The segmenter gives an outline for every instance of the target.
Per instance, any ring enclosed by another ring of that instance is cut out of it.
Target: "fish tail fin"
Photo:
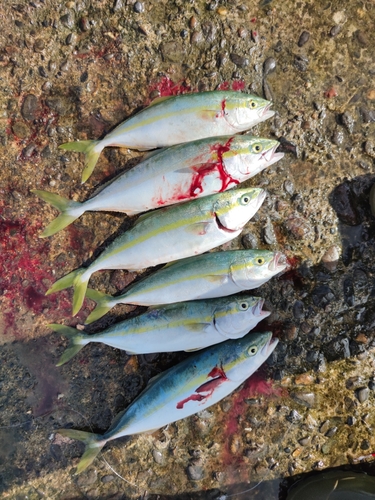
[[[82,203],[66,199],[56,194],[41,190],[35,190],[37,189],[31,191],[40,198],[48,203],[61,212],[61,214],[46,227],[41,235],[44,238],[52,235],[63,229],[79,217],[85,211]],[[70,212],[74,211],[74,215]]]
[[[97,141],[89,140],[87,141],[80,141],[65,143],[60,145],[59,148],[70,151],[81,152],[85,154],[85,167],[82,173],[82,183],[86,182],[86,181],[91,175],[97,162],[103,147],[98,145],[103,141]]]
[[[46,295],[59,291],[63,290],[71,286],[75,287],[74,288],[73,303],[73,315],[76,315],[81,308],[84,300],[87,287],[90,276],[89,272],[83,279],[84,274],[87,272],[87,268],[79,268],[63,277],[54,283],[50,289],[46,293]]]
[[[99,453],[107,441],[103,441],[102,436],[97,434],[77,430],[69,429],[60,429],[56,432],[62,436],[81,441],[86,445],[85,451],[78,465],[76,470],[76,474],[79,474],[87,468],[93,461]]]
[[[56,332],[60,333],[68,338],[70,341],[69,345],[60,358],[56,366],[60,366],[64,364],[68,361],[80,351],[84,346],[88,342],[81,342],[85,337],[84,335],[80,334],[78,330],[64,325],[56,324],[49,324],[47,326]]]
[[[89,324],[99,319],[112,309],[113,305],[110,303],[113,301],[113,297],[111,295],[105,294],[96,290],[88,288],[86,293],[86,297],[92,300],[97,303],[95,308],[86,319],[85,324]]]

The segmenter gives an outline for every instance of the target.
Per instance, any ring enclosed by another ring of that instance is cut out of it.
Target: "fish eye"
[[[243,310],[247,310],[248,308],[248,304],[246,302],[242,302],[240,305],[240,309]]]
[[[253,346],[248,349],[248,354],[252,356],[256,354],[258,349],[257,348],[256,346]]]
[[[249,104],[250,108],[251,108],[253,109],[257,107],[257,106],[256,102],[252,100],[252,102],[251,100]]]
[[[250,197],[247,195],[243,195],[241,198],[241,203],[244,204],[248,204],[250,201]]]
[[[260,265],[264,264],[265,260],[264,258],[260,257],[259,256],[256,260],[256,262],[259,266]]]
[[[253,151],[257,153],[260,153],[262,150],[263,149],[261,144],[255,144],[253,147]]]

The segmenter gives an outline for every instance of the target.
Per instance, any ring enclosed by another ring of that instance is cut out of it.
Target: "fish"
[[[54,324],[48,325],[51,329],[66,336],[70,339],[70,344],[61,357],[57,366],[61,366],[68,361],[86,345],[92,342],[100,342],[110,346],[124,350],[129,354],[145,354],[161,352],[169,352],[198,350],[223,341],[242,337],[257,325],[260,321],[269,316],[270,312],[261,310],[265,301],[261,298],[245,295],[176,303],[154,308],[138,316],[118,323],[97,334],[91,335],[84,334],[77,329],[62,325]]]
[[[167,147],[208,137],[236,134],[247,130],[253,126],[273,116],[275,111],[270,110],[271,102],[254,95],[233,91],[207,91],[209,92],[194,93],[157,98],[147,107],[123,122],[99,141],[90,140],[64,143],[58,147],[65,150],[85,153],[85,167],[82,174],[82,184],[86,181],[92,173],[102,150],[107,146],[124,147],[144,151],[162,147]]]
[[[358,500],[375,499],[375,477],[359,472],[339,470],[323,471],[300,480],[295,483],[288,491],[287,500],[298,500],[302,498],[305,500]]]
[[[103,435],[70,429],[61,429],[57,431],[60,435],[85,442],[86,448],[76,470],[77,475],[89,466],[107,442],[124,436],[153,431],[171,423],[190,416],[215,404],[238,388],[250,375],[256,371],[271,354],[278,343],[278,339],[272,339],[272,332],[262,333],[251,333],[239,339],[229,340],[193,354],[187,359],[153,378],[142,392],[125,411],[117,415],[110,428]]]
[[[116,297],[88,288],[86,296],[98,304],[86,319],[85,323],[89,324],[99,319],[119,303],[149,306],[179,302],[190,300],[214,298],[232,295],[242,291],[257,288],[277,274],[283,271],[287,265],[285,256],[280,252],[274,252],[266,250],[232,250],[223,252],[214,252],[177,261],[168,264],[154,273],[130,285],[124,293]]]
[[[276,152],[279,142],[274,140],[239,135],[203,139],[166,148],[146,158],[133,168],[120,174],[101,188],[94,196],[82,203],[66,199],[56,194],[41,190],[32,190],[33,193],[59,210],[61,214],[46,227],[41,236],[45,237],[53,235],[70,224],[87,211],[105,211],[124,212],[131,216],[149,210],[209,195],[227,190],[252,177],[282,158],[285,154]]]
[[[220,193],[188,202],[147,213],[139,217],[134,227],[117,237],[90,266],[77,269],[55,282],[46,294],[52,293],[74,286],[73,303],[73,315],[77,314],[83,303],[89,279],[94,272],[105,269],[123,269],[136,270],[199,254],[230,241],[240,234],[243,228],[249,220],[256,212],[264,201],[266,193],[262,188],[246,188]]]

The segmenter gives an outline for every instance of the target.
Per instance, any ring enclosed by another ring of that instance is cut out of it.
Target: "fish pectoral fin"
[[[225,276],[224,276],[221,274],[217,275],[207,275],[205,278],[212,283],[216,283],[219,285],[224,284],[225,280]]]
[[[207,234],[213,222],[213,221],[209,220],[209,221],[194,223],[190,225],[185,228],[186,231],[195,235],[203,235]]]

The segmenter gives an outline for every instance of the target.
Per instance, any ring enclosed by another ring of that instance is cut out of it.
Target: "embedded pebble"
[[[311,436],[307,436],[303,438],[302,437],[299,441],[298,439],[298,443],[302,446],[308,446],[310,444],[311,440]]]
[[[134,12],[139,13],[145,12],[144,11],[144,4],[142,2],[136,1],[133,6]]]
[[[111,475],[106,475],[101,478],[101,482],[105,484],[106,483],[113,481],[115,478],[115,476]]]
[[[325,432],[325,436],[327,437],[331,437],[335,434],[336,434],[338,428],[335,426],[330,428],[329,428],[327,432]]]
[[[327,249],[322,258],[322,262],[324,266],[327,270],[332,271],[336,270],[338,263],[338,262],[340,255],[340,251],[338,247],[339,246],[333,245]]]
[[[189,479],[195,481],[201,480],[203,478],[204,472],[202,466],[198,465],[189,465],[187,468],[187,474]]]
[[[298,46],[301,47],[304,45],[309,41],[310,37],[310,33],[307,31],[303,31],[300,36],[300,37],[298,41]]]
[[[79,475],[76,481],[78,486],[81,487],[86,487],[91,485],[95,483],[97,479],[97,473],[95,469],[92,469],[85,471]]]
[[[370,157],[375,158],[375,143],[372,139],[368,139],[365,143],[364,148],[365,151]]]
[[[254,234],[250,233],[246,233],[242,238],[242,243],[245,249],[254,249],[258,247],[259,241],[258,243],[258,239]]]
[[[312,392],[294,392],[290,394],[292,398],[293,399],[298,403],[309,408],[311,408],[315,406],[315,394]]]
[[[334,25],[330,30],[329,34],[330,34],[331,37],[334,37],[338,35],[342,30],[342,26],[338,25]]]
[[[249,65],[249,59],[245,57],[235,53],[231,53],[230,56],[231,61],[237,66],[240,67],[245,67]]]
[[[323,422],[320,427],[319,430],[320,433],[324,434],[329,430],[330,426],[330,420],[327,420]]]
[[[308,221],[300,217],[296,216],[292,216],[286,221],[285,221],[284,225],[288,232],[289,232],[290,236],[297,240],[307,239],[312,233],[312,229]]]
[[[298,300],[294,303],[293,308],[293,314],[296,320],[297,319],[302,319],[305,317],[304,306],[303,302]]]
[[[38,104],[38,100],[36,96],[32,94],[28,94],[25,98],[22,104],[21,109],[21,113],[24,119],[30,121],[36,119],[39,105]]]
[[[268,220],[262,231],[263,238],[265,242],[266,243],[270,245],[278,243],[277,242],[273,226],[270,220]]]
[[[160,465],[164,463],[164,461],[165,461],[162,453],[158,450],[154,449],[152,452],[153,458],[156,463]]]
[[[330,199],[330,203],[334,210],[336,211],[337,215],[341,222],[350,226],[354,226],[360,224],[359,214],[355,202],[355,198],[352,192],[348,183],[343,183],[336,187],[331,194]]]
[[[289,179],[287,179],[286,181],[285,179],[283,186],[285,191],[291,196],[294,194],[294,186],[293,182]]]
[[[298,70],[302,72],[308,71],[307,70],[309,62],[308,58],[302,55],[296,55],[294,59],[294,65],[296,68]]]
[[[45,48],[45,44],[43,40],[41,39],[36,39],[33,47],[34,51],[38,53],[43,52],[44,48]]]
[[[276,69],[276,60],[272,57],[270,57],[266,59],[263,64],[263,75],[266,76],[272,72]]]
[[[356,392],[356,395],[358,400],[361,404],[365,402],[368,399],[369,395],[369,388],[367,387],[361,387],[363,388],[359,388]]]
[[[60,20],[63,25],[68,28],[71,29],[74,27],[74,16],[72,12],[68,12],[68,13],[60,17]]]
[[[353,116],[347,111],[345,111],[341,116],[340,118],[342,123],[346,129],[347,129],[350,134],[353,132],[355,122]]]
[[[14,135],[21,139],[24,139],[29,136],[30,132],[30,129],[24,122],[20,121],[15,121],[12,127],[12,130]]]

